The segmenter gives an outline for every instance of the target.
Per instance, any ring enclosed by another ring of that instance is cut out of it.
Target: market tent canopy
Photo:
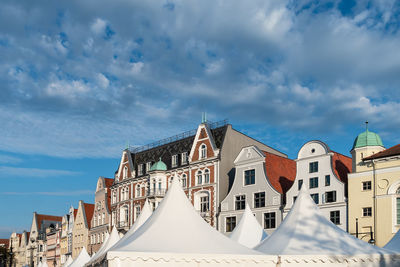
[[[97,252],[90,260],[86,265],[87,266],[91,266],[101,262],[106,256],[106,254],[110,248],[120,240],[120,238],[117,229],[114,227],[111,233],[104,242],[101,247]]]
[[[66,267],[70,265],[73,261],[73,260],[71,256],[68,256],[67,260],[64,264],[63,267]]]
[[[259,245],[255,249],[267,254],[280,255],[352,255],[391,254],[388,251],[371,245],[352,236],[339,228],[330,221],[324,217],[310,196],[306,188],[303,186],[299,193],[294,205],[280,226],[266,239]]]
[[[47,262],[48,261],[44,260],[41,266],[44,267],[48,267]]]
[[[78,256],[68,267],[81,267],[85,265],[90,259],[90,257],[87,252],[85,247],[83,247],[82,250]]]
[[[236,254],[257,255],[259,253],[235,242],[217,231],[204,221],[194,209],[183,190],[178,179],[174,179],[164,199],[146,222],[130,236],[115,245],[109,252],[107,257],[112,257],[113,252],[156,252],[179,253],[214,254]]]
[[[244,212],[238,225],[234,229],[230,236],[231,239],[249,248],[253,248],[259,244],[263,240],[267,237],[267,233],[263,229],[253,214],[248,204],[247,204]]]
[[[392,238],[384,247],[385,249],[390,250],[395,252],[400,253],[400,231],[397,231],[397,232]]]

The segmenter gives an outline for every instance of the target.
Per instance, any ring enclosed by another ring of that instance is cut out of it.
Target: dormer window
[[[143,175],[143,164],[139,164],[138,167],[138,173],[139,177],[141,175]]]
[[[207,152],[207,148],[205,144],[202,144],[200,148],[200,152],[201,156],[200,158],[202,159],[206,158]]]
[[[188,163],[188,152],[183,152],[181,155],[181,164],[183,165]]]
[[[146,173],[149,172],[152,164],[152,162],[147,162],[146,165]]]
[[[171,163],[172,167],[176,167],[178,164],[178,155],[173,155],[172,158],[172,162]]]

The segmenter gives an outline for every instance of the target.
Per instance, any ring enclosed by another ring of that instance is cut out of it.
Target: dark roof
[[[85,211],[86,219],[88,226],[89,230],[91,227],[91,220],[93,216],[94,212],[95,205],[94,204],[84,203],[83,203]]]
[[[160,158],[167,166],[167,170],[172,169],[171,162],[172,164],[172,155],[178,155],[178,166],[175,167],[180,167],[181,161],[181,153],[186,152],[190,153],[195,137],[194,135],[179,140],[156,147],[143,151],[136,153],[130,153],[134,164],[134,169],[138,175],[138,164],[145,164],[148,162],[156,163]],[[223,142],[227,129],[227,125],[213,129],[211,129],[211,133],[213,137],[216,147],[220,149],[222,146]]]
[[[377,153],[363,159],[363,161],[369,160],[382,158],[394,156],[400,155],[400,144],[394,146]]]

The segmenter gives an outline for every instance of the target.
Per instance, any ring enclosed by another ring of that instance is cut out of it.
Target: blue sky
[[[400,115],[400,64],[399,3],[395,1],[290,1],[286,0],[256,1],[171,1],[92,0],[82,1],[4,1],[0,7],[0,197],[1,208],[0,237],[8,237],[11,231],[29,229],[33,212],[63,215],[71,204],[76,206],[80,199],[93,203],[96,181],[99,176],[113,177],[121,152],[128,142],[132,145],[141,145],[195,128],[201,120],[201,112],[206,111],[210,120],[215,121],[228,118],[233,127],[274,147],[295,158],[302,144],[311,139],[325,140],[332,149],[347,155],[354,139],[364,128],[364,120],[370,121],[370,129],[379,133],[387,147],[399,143]]]

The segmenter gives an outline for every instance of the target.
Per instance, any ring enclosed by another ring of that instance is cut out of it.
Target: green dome
[[[379,135],[373,132],[366,130],[366,131],[358,135],[359,136],[355,139],[352,150],[356,148],[364,147],[369,146],[382,146],[383,148],[383,144],[381,139]]]
[[[155,163],[151,166],[150,171],[166,171],[167,169],[167,167],[165,163],[161,161],[161,158],[159,161]]]

